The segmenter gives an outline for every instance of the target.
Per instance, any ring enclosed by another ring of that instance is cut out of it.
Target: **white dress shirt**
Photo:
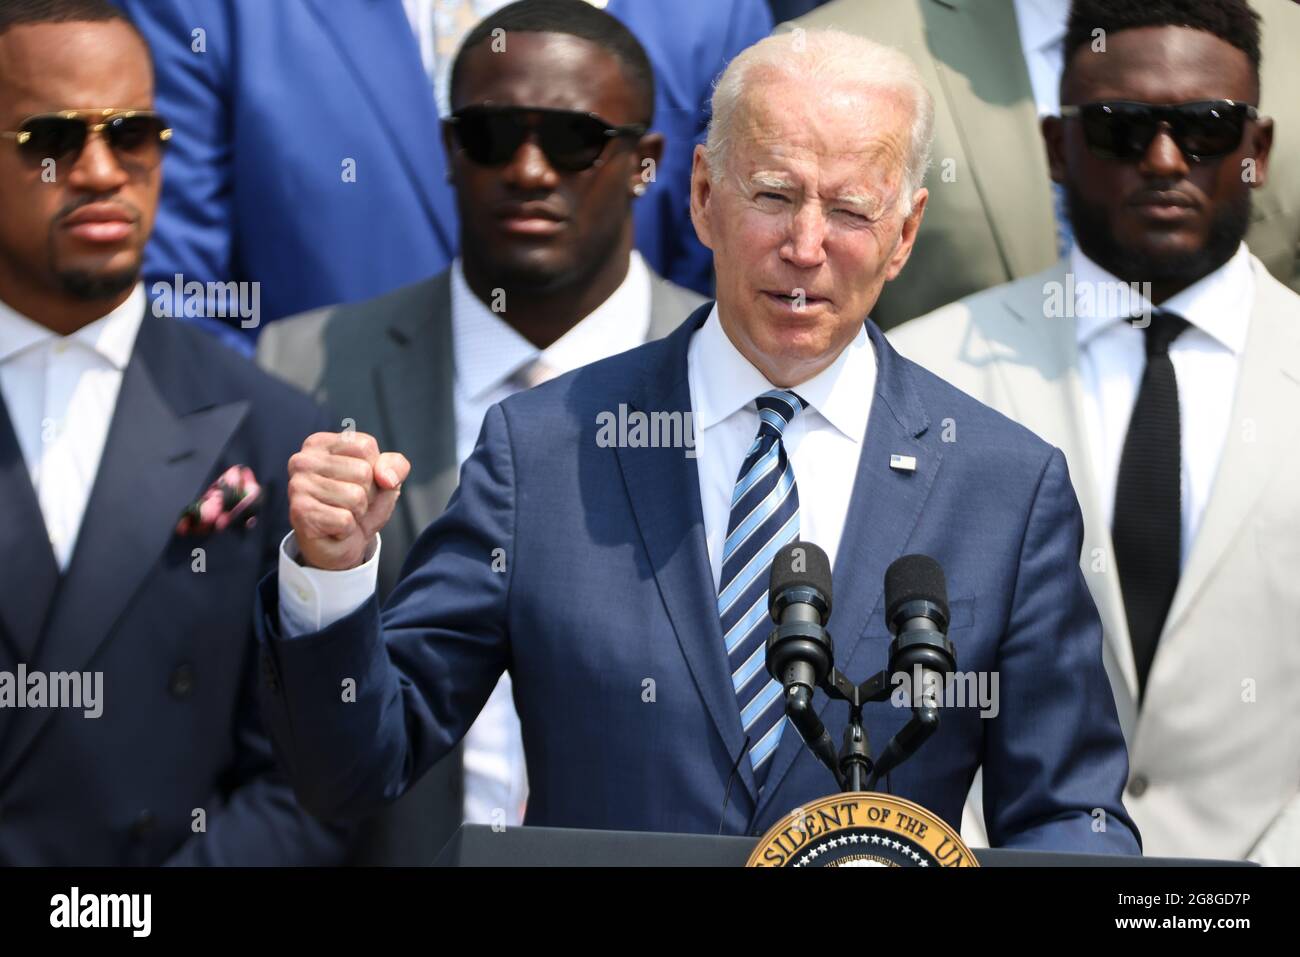
[[[1066,34],[1070,0],[1013,0],[1022,52],[1026,63],[1039,116],[1056,115],[1059,110],[1059,84],[1063,66],[1062,42]]]
[[[1181,563],[1185,565],[1210,494],[1230,424],[1239,370],[1255,293],[1249,253],[1244,243],[1227,263],[1160,305],[1160,309],[1176,313],[1191,324],[1171,345],[1169,352],[1178,385],[1180,422],[1182,516]],[[1101,515],[1108,529],[1112,523],[1117,476],[1128,424],[1145,368],[1145,333],[1118,315],[1121,297],[1089,293],[1092,314],[1084,315],[1086,285],[1120,282],[1075,247],[1070,254],[1070,267],[1075,277],[1078,351],[1086,430],[1096,477]],[[1142,308],[1150,306],[1138,297]]]
[[[823,548],[833,567],[855,481],[877,376],[876,354],[864,327],[828,369],[793,389],[808,404],[784,430],[782,440],[793,469],[799,501],[800,538]],[[774,387],[736,348],[722,328],[716,304],[702,328],[694,335],[688,350],[688,381],[692,399],[701,505],[715,592],[719,584],[731,500],[739,470],[758,432],[759,420],[755,398]]]
[[[649,270],[639,253],[632,251],[626,276],[618,288],[598,307],[547,348],[540,351],[474,295],[466,281],[459,257],[451,268],[451,313],[455,376],[453,394],[458,460],[463,464],[473,451],[488,408],[521,389],[521,378],[541,367],[548,375],[532,375],[533,381],[561,374],[645,343],[650,327],[651,279]],[[464,739],[464,819],[470,823],[520,825],[527,794],[527,780],[519,718],[514,710],[510,674],[505,672]],[[291,559],[298,554],[290,533],[281,549],[280,572],[281,628],[288,637],[322,629],[360,607],[375,590],[380,544],[361,567],[340,573],[304,568]]]
[[[0,303],[0,386],[11,423],[35,489],[53,552],[62,572],[71,560],[106,442],[122,380],[146,307],[146,293],[141,283],[120,307],[69,335],[63,337]]]
[[[646,343],[650,324],[651,279],[649,270],[639,252],[632,251],[625,279],[607,300],[543,351],[537,348],[475,296],[466,282],[459,257],[451,267],[452,324],[455,373],[454,394],[458,460],[463,463],[471,455],[488,408],[519,390],[511,379],[537,361],[558,375]]]

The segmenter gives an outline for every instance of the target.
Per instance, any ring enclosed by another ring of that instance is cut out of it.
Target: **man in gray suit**
[[[1106,663],[1130,752],[1130,777],[1124,798],[1151,855],[1247,858],[1263,863],[1300,865],[1300,482],[1300,297],[1274,278],[1242,240],[1251,221],[1252,196],[1275,176],[1274,121],[1260,113],[1259,25],[1245,0],[1170,0],[1156,7],[1101,0],[1076,0],[1067,38],[1062,117],[1044,125],[1051,174],[1065,189],[1078,244],[1069,256],[1039,274],[978,294],[899,327],[891,336],[900,351],[1037,432],[1065,452],[1086,520],[1081,564],[1104,623]],[[978,804],[968,805],[964,831],[971,840],[982,840]],[[1105,30],[1106,53],[1091,44],[1095,29]]]
[[[663,136],[646,134],[654,103],[654,77],[643,49],[621,23],[593,7],[564,15],[510,8],[484,19],[467,37],[452,70],[452,116],[443,129],[459,211],[461,255],[445,273],[371,301],[322,310],[272,324],[260,336],[259,362],[313,394],[342,417],[339,427],[373,434],[385,448],[404,448],[413,468],[380,550],[380,598],[393,587],[410,544],[444,509],[489,407],[520,389],[666,334],[704,300],[654,275],[633,248],[632,206],[663,151]],[[458,750],[374,826],[367,861],[428,864],[462,818],[501,826],[520,823],[526,794],[522,748],[507,675]],[[495,42],[497,29],[508,34],[505,44]]]
[[[835,0],[778,29],[842,29],[901,49],[916,63],[935,100],[934,167],[928,179],[930,198],[908,269],[885,288],[871,318],[887,329],[959,298],[1046,269],[1071,242],[1062,193],[1051,182],[1039,129],[1040,118],[1055,114],[1062,61],[1060,51],[1071,0]],[[1262,52],[1264,97],[1260,108],[1280,121],[1273,154],[1287,160],[1255,194],[1248,240],[1252,251],[1278,279],[1300,292],[1300,99],[1294,93],[1300,89],[1300,6],[1292,0],[1250,0],[1263,19]],[[1204,0],[1196,5],[1217,16],[1218,0]],[[1121,0],[1120,5],[1142,9],[1154,5]]]

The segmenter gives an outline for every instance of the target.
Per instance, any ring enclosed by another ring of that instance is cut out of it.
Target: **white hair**
[[[907,161],[899,203],[905,216],[911,214],[913,193],[921,187],[930,164],[934,121],[933,100],[913,62],[902,52],[874,41],[837,30],[800,30],[774,35],[757,42],[736,56],[717,80],[711,100],[711,115],[706,146],[706,158],[711,178],[721,178],[732,142],[734,121],[753,83],[768,80],[789,80],[815,87],[854,86],[875,92],[886,91],[901,93],[911,106],[912,121]]]

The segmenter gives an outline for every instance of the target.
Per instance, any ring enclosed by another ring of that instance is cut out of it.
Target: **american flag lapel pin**
[[[914,472],[918,465],[914,456],[903,455],[895,453],[890,455],[890,468],[899,471]]]

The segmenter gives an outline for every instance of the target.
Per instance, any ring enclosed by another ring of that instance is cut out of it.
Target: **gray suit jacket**
[[[1011,0],[834,0],[781,28],[838,28],[901,49],[915,62],[936,103],[933,166],[926,180],[930,195],[911,259],[898,278],[886,284],[871,317],[885,330],[972,293],[1047,269],[1057,257],[1052,189],[1034,98]],[[1266,184],[1252,192],[1253,213],[1247,244],[1277,278],[1300,292],[1300,96],[1300,56],[1300,6],[1290,0],[1250,0],[1262,17],[1262,111],[1276,120],[1273,160]]]
[[[383,531],[378,588],[381,599],[394,588],[407,552],[423,529],[441,514],[458,483],[453,391],[454,369],[449,270],[428,279],[365,302],[328,307],[270,323],[259,337],[257,357],[261,366],[311,394],[337,416],[339,430],[350,427],[375,436],[382,449],[401,451],[413,465],[392,518]],[[461,754],[459,747],[377,821],[370,822],[363,837],[361,863],[429,865],[462,819]],[[681,323],[705,300],[695,293],[666,281],[651,271],[650,339],[662,338]]]
[[[1264,863],[1300,864],[1300,480],[1300,297],[1275,280],[1255,258],[1256,295],[1229,429],[1215,482],[1163,630],[1140,712],[1137,707],[1135,667],[1109,531],[1099,514],[1098,480],[1085,430],[1074,318],[1044,318],[1045,288],[1067,281],[1065,260],[1043,273],[969,297],[894,330],[889,336],[899,351],[1053,443],[1065,453],[1086,523],[1081,565],[1103,622],[1105,661],[1130,754],[1131,776],[1125,799],[1150,855],[1248,858]],[[978,821],[970,804],[962,833],[979,841]]]

